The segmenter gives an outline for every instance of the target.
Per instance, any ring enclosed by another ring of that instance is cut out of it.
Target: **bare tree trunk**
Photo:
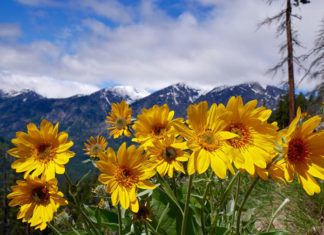
[[[294,119],[295,113],[295,84],[294,79],[293,58],[293,49],[292,42],[291,21],[291,10],[292,12],[291,5],[291,1],[287,0],[286,19],[286,28],[287,44],[287,48],[288,56],[287,54],[288,62],[288,75],[289,95],[289,118],[290,122]]]

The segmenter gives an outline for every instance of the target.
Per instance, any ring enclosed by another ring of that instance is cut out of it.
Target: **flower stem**
[[[145,229],[145,231],[146,235],[150,235],[149,234],[147,226],[147,223],[144,223]]]
[[[146,225],[154,235],[159,235],[159,234],[156,229],[154,229],[152,225],[147,221],[146,222],[145,221]]]
[[[168,196],[175,204],[179,209],[182,215],[184,215],[184,213],[181,206],[180,205],[175,195],[174,194],[174,193],[169,184],[158,174],[156,174],[157,179],[160,183],[163,189],[163,190]]]
[[[172,179],[173,185],[173,191],[176,198],[177,198],[176,185],[175,177],[173,175]]]
[[[205,224],[205,217],[204,215],[205,203],[208,191],[209,191],[209,188],[212,182],[210,178],[206,186],[205,193],[204,191],[201,207],[201,223],[203,235],[204,235],[208,234],[206,233]]]
[[[62,234],[55,226],[48,222],[47,224],[53,231],[59,235],[63,235]]]
[[[234,202],[234,204],[232,218],[230,226],[231,230],[233,225],[234,224],[235,218],[235,213],[238,201],[239,194],[240,188],[240,174],[238,177],[236,192]]]
[[[80,203],[81,210],[80,210],[82,214],[85,219],[90,225],[94,231],[95,234],[99,234],[96,227],[93,222],[87,215],[84,210],[83,204],[82,206]]]
[[[217,206],[216,214],[212,221],[211,229],[211,233],[212,235],[216,226],[217,221],[220,211],[223,207],[223,205],[227,196],[227,195],[232,188],[232,186],[237,177],[239,176],[240,172],[241,171],[237,171],[235,175],[231,180],[224,193],[223,194],[218,207]]]
[[[70,187],[73,185],[71,180],[69,176],[68,176],[66,172],[64,172],[64,175],[66,180]]]
[[[283,208],[290,200],[287,198],[286,198],[274,213],[271,218],[270,222],[266,231],[267,232],[269,232],[270,229],[274,220],[279,213]]]
[[[248,198],[256,184],[260,178],[257,174],[255,177],[255,178],[249,188],[245,195],[245,196],[238,210],[237,220],[236,229],[236,234],[239,235],[240,233],[240,226],[241,214],[244,206]]]
[[[186,231],[187,220],[189,208],[190,196],[192,187],[193,175],[190,175],[189,178],[188,189],[187,193],[186,202],[184,210],[184,214],[182,222],[181,233],[181,235],[185,235],[186,233],[185,229]]]
[[[92,228],[93,229],[95,234],[99,234],[95,226],[91,220],[84,211],[84,207],[83,206],[80,202],[77,197],[77,185],[73,184],[70,178],[65,171],[64,174],[66,180],[69,185],[69,192],[73,199],[78,211],[83,217],[85,221],[86,226],[87,225],[89,224]],[[90,228],[89,231],[91,234]],[[88,226],[87,227],[88,229]]]
[[[119,233],[117,234],[122,235],[122,219],[120,205],[119,203],[117,207],[118,211],[118,215],[119,229]]]
[[[132,130],[131,131],[129,124],[127,127],[129,132],[130,132],[132,137],[135,138],[136,138],[135,135]]]

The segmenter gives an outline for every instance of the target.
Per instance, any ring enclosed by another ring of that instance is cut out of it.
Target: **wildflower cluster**
[[[144,108],[135,121],[131,120],[132,110],[126,102],[114,103],[107,117],[109,134],[115,138],[123,136],[131,137],[134,144],[127,147],[126,142],[122,143],[117,151],[113,150],[103,136],[91,137],[86,141],[84,150],[91,158],[101,173],[97,180],[105,185],[105,191],[110,197],[112,206],[118,206],[119,226],[119,233],[122,233],[121,218],[119,203],[125,210],[129,209],[135,217],[134,222],[147,223],[154,212],[150,208],[149,195],[144,201],[140,199],[139,192],[161,188],[165,191],[182,213],[182,221],[181,234],[185,234],[191,193],[192,181],[194,176],[213,172],[209,179],[227,180],[230,174],[235,175],[229,185],[229,190],[238,175],[245,172],[255,180],[251,188],[255,185],[258,179],[268,180],[270,176],[275,182],[289,183],[293,181],[295,175],[307,194],[312,195],[321,191],[315,177],[324,180],[324,153],[323,149],[324,131],[314,131],[321,121],[319,116],[302,115],[299,108],[295,118],[287,129],[279,130],[277,123],[268,123],[272,111],[264,107],[257,107],[257,101],[253,100],[244,105],[241,97],[231,97],[226,105],[213,103],[209,108],[206,101],[188,106],[186,121],[182,118],[174,118],[174,111],[170,111],[168,105],[159,106],[155,105],[149,109]],[[17,181],[18,185],[12,187],[13,192],[7,197],[13,199],[9,205],[21,207],[17,218],[21,218],[37,228],[44,229],[53,218],[53,214],[59,206],[68,204],[58,190],[55,174],[64,174],[64,165],[75,154],[67,150],[73,145],[72,141],[67,142],[68,135],[64,132],[58,133],[58,124],[53,128],[52,124],[43,119],[39,131],[34,124],[27,125],[28,133],[18,132],[17,138],[12,140],[16,147],[8,151],[11,155],[18,158],[11,166],[18,172],[25,172],[24,177],[27,181]],[[175,180],[173,192],[167,182],[169,178],[185,180],[185,174],[189,175],[187,198],[183,209],[176,194],[177,190]],[[214,233],[221,204],[210,220],[210,234]],[[244,200],[237,214],[237,222],[233,228],[240,234],[240,217],[245,200]],[[204,235],[206,229],[203,215],[201,215],[201,224]],[[206,200],[209,184],[207,184],[203,199]],[[100,200],[99,207],[103,208],[104,199]],[[155,228],[149,227],[151,231],[158,232]],[[202,202],[202,213],[206,202]],[[92,231],[97,233],[96,227]]]
[[[39,130],[34,123],[27,124],[28,133],[20,132],[16,132],[16,138],[11,141],[16,147],[9,150],[8,153],[19,159],[12,163],[11,167],[18,172],[24,172],[24,180],[17,180],[17,185],[10,188],[14,191],[7,196],[11,200],[8,206],[20,206],[19,212],[17,218],[29,223],[37,229],[44,230],[49,222],[53,219],[53,215],[57,210],[59,206],[67,205],[67,201],[63,199],[63,194],[58,189],[55,174],[62,174],[66,171],[64,166],[75,153],[67,150],[73,145],[72,141],[67,142],[68,136],[67,132],[62,132],[58,133],[58,124],[54,126],[49,122],[43,119]]]

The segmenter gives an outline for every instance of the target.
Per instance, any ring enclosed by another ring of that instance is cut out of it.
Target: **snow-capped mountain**
[[[103,90],[109,92],[110,91],[114,93],[119,96],[123,97],[128,104],[130,104],[149,95],[150,93],[145,90],[141,90],[133,87],[131,86],[115,86],[117,87],[107,88]]]
[[[175,117],[186,117],[186,110],[189,105],[195,102],[196,99],[202,95],[205,92],[202,90],[194,88],[182,83],[177,83],[179,84],[172,85],[155,92],[148,96],[135,102],[131,105],[134,115],[139,114],[143,108],[149,108],[156,104],[156,105],[161,106],[164,104],[168,104],[170,109],[175,111]]]
[[[231,96],[241,96],[244,102],[245,103],[251,100],[258,99],[258,106],[265,106],[270,109],[274,110],[278,102],[280,96],[287,92],[282,89],[273,86],[269,86],[263,87],[258,83],[254,82],[255,83],[246,83],[234,86],[230,86],[220,87],[215,88],[203,95],[198,98],[195,103],[205,100],[212,103],[223,103],[225,106]]]

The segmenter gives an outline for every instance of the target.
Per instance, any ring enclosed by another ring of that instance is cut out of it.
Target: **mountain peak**
[[[130,104],[149,95],[150,93],[145,90],[138,89],[131,86],[114,86],[116,87],[112,87],[103,89],[104,94],[105,93],[110,92],[122,97],[126,100],[126,102]]]
[[[38,97],[43,97],[34,91],[29,89],[24,89],[22,90],[12,90],[6,91],[0,90],[0,97],[8,98],[20,96]]]

